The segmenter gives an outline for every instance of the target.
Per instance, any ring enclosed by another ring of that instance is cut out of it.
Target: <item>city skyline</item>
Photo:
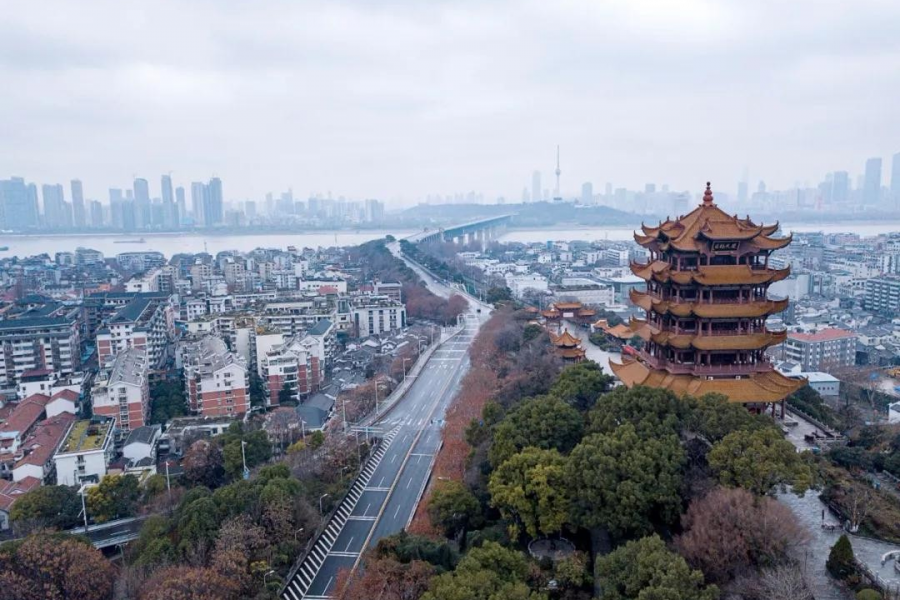
[[[136,171],[159,173],[180,165],[173,176],[184,181],[206,180],[214,173],[228,180],[235,197],[261,197],[269,189],[340,190],[345,196],[378,197],[396,206],[436,192],[477,189],[489,197],[516,198],[535,165],[550,173],[556,144],[563,148],[568,193],[587,180],[640,188],[647,180],[666,181],[675,189],[692,189],[696,178],[733,182],[748,164],[775,189],[853,166],[857,156],[892,156],[900,139],[900,115],[891,107],[900,84],[892,63],[900,45],[894,30],[900,7],[870,1],[844,5],[753,3],[570,3],[554,8],[537,2],[476,4],[438,3],[425,6],[273,1],[262,11],[234,5],[157,3],[151,8],[103,2],[90,12],[65,3],[12,6],[0,27],[4,56],[0,69],[8,93],[0,100],[6,143],[0,158],[5,173],[20,173],[39,181],[67,181],[74,172],[85,181],[120,187]],[[164,31],[179,44],[134,44],[148,31]]]

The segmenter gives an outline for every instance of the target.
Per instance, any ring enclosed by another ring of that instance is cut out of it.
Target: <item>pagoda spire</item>
[[[713,194],[711,188],[711,182],[706,182],[706,189],[703,198],[703,206],[714,206],[714,201]]]

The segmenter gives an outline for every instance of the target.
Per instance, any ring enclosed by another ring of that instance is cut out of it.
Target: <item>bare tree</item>
[[[847,489],[845,497],[848,514],[849,532],[856,533],[868,514],[872,504],[872,493],[870,489],[861,485],[852,485]]]

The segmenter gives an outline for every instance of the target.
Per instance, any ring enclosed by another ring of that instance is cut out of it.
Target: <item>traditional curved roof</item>
[[[765,316],[785,311],[789,304],[788,299],[753,302],[718,304],[713,304],[693,302],[680,302],[656,300],[650,294],[631,288],[630,293],[630,298],[633,304],[645,310],[654,312],[658,314],[670,314],[681,317],[687,317],[692,315],[703,318],[752,318]]]
[[[677,333],[670,331],[662,331],[645,322],[633,319],[632,324],[636,334],[646,341],[651,341],[659,345],[682,349],[693,348],[699,350],[713,351],[726,350],[740,351],[747,350],[759,350],[783,342],[787,336],[787,332],[772,332],[767,330],[762,332],[747,334],[723,335],[699,335],[692,333]]]
[[[567,348],[580,346],[580,339],[569,333],[566,328],[561,335],[556,335],[550,334],[551,342],[558,347],[565,347]]]
[[[698,252],[706,247],[702,240],[715,241],[744,241],[751,242],[761,250],[770,250],[783,247],[790,243],[790,237],[781,239],[769,238],[778,228],[778,224],[766,226],[753,223],[749,217],[742,219],[734,215],[729,215],[720,209],[714,202],[710,184],[707,183],[703,201],[696,209],[674,221],[668,218],[655,227],[641,225],[643,235],[635,234],[635,241],[646,248],[657,242],[660,250],[674,249],[689,252]]]
[[[670,390],[677,394],[699,396],[709,393],[719,393],[725,395],[730,401],[741,403],[760,402],[767,403],[780,401],[806,384],[806,380],[789,378],[775,371],[764,371],[739,378],[718,378],[710,379],[687,374],[675,375],[663,370],[652,369],[639,360],[626,360],[622,363],[610,362],[610,366],[614,374],[628,387],[639,385]]]
[[[696,270],[674,271],[666,261],[654,261],[649,263],[630,263],[630,268],[635,275],[646,281],[654,280],[663,283],[670,281],[684,285],[694,283],[705,286],[728,285],[756,285],[780,281],[787,278],[790,274],[790,266],[783,269],[753,269],[748,265],[716,265],[698,266]]]

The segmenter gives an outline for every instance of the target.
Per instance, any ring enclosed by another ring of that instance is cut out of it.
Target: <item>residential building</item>
[[[93,414],[116,418],[118,425],[124,433],[145,425],[149,417],[150,405],[148,373],[149,369],[146,349],[131,347],[116,354],[112,365],[98,374],[91,392]]]
[[[155,367],[166,357],[165,350],[167,344],[174,334],[174,311],[168,301],[151,297],[139,296],[120,309],[108,321],[105,327],[97,332],[97,346],[98,358],[101,365],[121,351],[131,347],[146,350],[150,366]]]
[[[34,429],[23,442],[12,470],[13,481],[23,481],[30,477],[45,481],[51,482],[54,468],[54,455],[60,447],[71,425],[76,420],[72,414],[63,413],[39,422]]]
[[[115,418],[96,416],[91,419],[72,422],[57,452],[53,455],[56,471],[57,485],[79,485],[85,482],[98,482],[106,475],[108,466],[114,452],[113,433],[115,426]]]
[[[10,528],[10,515],[13,505],[21,496],[41,486],[41,480],[33,477],[28,477],[19,482],[12,481],[0,480],[0,531],[6,530]]]
[[[900,278],[894,277],[881,277],[865,280],[864,297],[865,309],[875,312],[892,313],[900,313]]]
[[[248,371],[244,359],[229,351],[224,341],[219,337],[208,335],[185,346],[182,350],[186,394],[191,411],[197,414],[208,416],[235,416],[246,413],[250,407]]]
[[[324,356],[320,355],[321,346],[309,336],[302,339],[295,337],[271,349],[262,357],[263,377],[269,397],[267,402],[272,406],[280,404],[279,394],[286,388],[290,389],[292,398],[297,400],[317,391],[324,382]]]
[[[132,469],[150,466],[154,466],[157,455],[157,446],[163,431],[160,424],[137,427],[130,432],[122,447],[122,453],[128,469]]]
[[[80,331],[76,311],[62,316],[37,316],[0,320],[0,390],[16,385],[19,379],[25,372],[37,369],[47,369],[59,374],[70,374],[80,370]]]
[[[15,405],[4,422],[0,426],[0,473],[7,474],[11,469],[12,464],[20,454],[21,446],[38,422],[44,418],[46,407],[50,400],[49,395],[35,394],[23,400]]]
[[[851,331],[834,328],[830,328],[812,333],[789,333],[784,343],[784,359],[799,364],[803,372],[816,371],[821,371],[825,372],[855,365],[856,359],[857,334]]]
[[[367,337],[373,335],[379,335],[406,327],[406,308],[402,303],[391,300],[387,297],[375,296],[362,296],[354,299],[350,309],[352,324],[358,337]]]

